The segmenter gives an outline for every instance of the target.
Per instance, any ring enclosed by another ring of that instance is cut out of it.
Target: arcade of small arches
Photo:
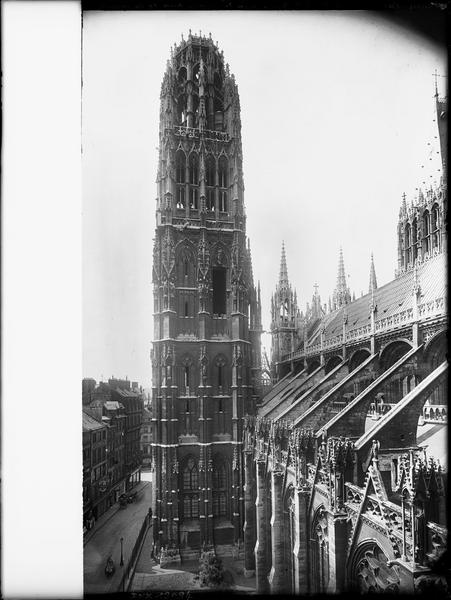
[[[400,269],[404,270],[412,267],[418,258],[422,259],[427,257],[440,250],[441,246],[441,212],[438,202],[435,202],[430,206],[417,207],[417,209],[411,216],[400,223]]]
[[[231,177],[228,158],[222,153],[218,158],[209,152],[204,158],[195,149],[189,153],[187,157],[183,149],[178,149],[175,158],[176,207],[178,211],[199,210],[200,180],[201,173],[200,168],[200,162],[204,159],[205,184],[205,200],[207,212],[229,213],[229,192]]]
[[[204,97],[205,101],[206,122],[208,129],[222,131],[224,122],[224,94],[223,75],[218,65],[209,65],[216,62],[214,53],[210,54],[210,59],[207,51],[201,49],[202,61],[207,63],[207,68],[200,62],[195,61],[193,56],[185,56],[186,65],[180,67],[177,74],[177,98],[176,103],[177,109],[176,118],[178,125],[194,128],[199,127],[201,112],[200,96]]]

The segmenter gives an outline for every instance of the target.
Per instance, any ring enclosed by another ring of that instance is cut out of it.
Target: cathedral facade
[[[192,35],[190,30],[188,38],[172,48],[161,87],[159,158],[157,179],[156,224],[153,255],[154,318],[154,340],[151,354],[153,383],[153,430],[152,463],[154,471],[153,524],[154,539],[162,565],[198,555],[201,548],[210,547],[225,553],[243,546],[244,510],[243,416],[254,414],[260,390],[261,351],[260,346],[261,324],[260,291],[254,286],[249,242],[246,235],[239,94],[235,79],[218,47],[209,36]]]
[[[337,286],[328,310],[322,306],[316,291],[311,307],[295,326],[295,303],[284,265],[273,299],[273,354],[278,381],[262,399],[256,417],[247,417],[244,434],[246,501],[245,569],[256,574],[257,592],[309,594],[352,591],[388,593],[426,591],[441,593],[446,589],[443,566],[447,534],[446,511],[446,469],[439,463],[446,451],[447,391],[446,223],[447,193],[445,144],[447,103],[436,94],[437,119],[442,150],[442,176],[439,184],[419,192],[408,205],[403,197],[398,222],[398,262],[395,279],[378,288],[374,262],[371,258],[368,294],[353,300],[347,287],[343,256],[340,250]],[[440,448],[432,443],[432,434],[443,432]],[[282,266],[287,258],[282,250]]]

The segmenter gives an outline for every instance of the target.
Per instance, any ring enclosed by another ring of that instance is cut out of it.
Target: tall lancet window
[[[225,156],[221,156],[219,160],[218,170],[219,190],[219,212],[228,212],[228,191],[227,193],[228,183],[227,179],[228,171],[228,162]]]
[[[430,214],[428,210],[425,210],[423,214],[423,247],[424,253],[429,253],[431,249],[431,242],[430,235],[431,231],[430,226]]]
[[[199,486],[198,469],[197,462],[194,458],[189,456],[183,470],[183,478],[182,482],[183,486],[183,518],[188,520],[198,518],[199,514],[199,494],[198,496]]]
[[[417,221],[416,217],[413,221],[412,226],[412,262],[415,262],[418,253],[417,240],[418,227],[417,226]]]
[[[226,493],[227,487],[227,473],[225,463],[222,457],[219,456],[215,458],[213,465],[213,482],[212,480],[213,487],[212,491],[213,501],[213,517],[226,517],[227,513],[227,497]]]
[[[198,156],[195,152],[191,152],[189,159],[189,202],[190,208],[196,210],[198,209],[199,185],[199,160]]]
[[[412,241],[411,236],[411,227],[409,223],[408,223],[405,228],[405,265],[406,267],[411,264],[412,260],[412,250],[411,245]]]
[[[215,211],[215,160],[213,156],[209,155],[206,161],[206,183],[207,187],[206,194],[207,194],[206,201],[206,205],[207,211]]]
[[[431,227],[432,245],[432,249],[439,247],[439,208],[437,204],[434,204],[432,208],[431,215]]]
[[[185,208],[185,183],[186,161],[185,154],[181,151],[176,152],[176,202],[177,208]]]

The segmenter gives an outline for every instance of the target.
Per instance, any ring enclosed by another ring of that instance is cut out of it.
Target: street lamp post
[[[123,549],[123,542],[124,538],[122,536],[120,539],[121,546],[121,550],[120,565],[122,567],[124,566]],[[125,590],[125,574],[123,571],[122,576],[122,592],[126,591]]]

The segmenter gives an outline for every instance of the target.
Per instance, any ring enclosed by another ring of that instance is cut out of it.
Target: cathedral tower
[[[441,175],[439,183],[435,183],[426,188],[420,188],[411,201],[407,202],[406,194],[403,194],[399,215],[398,226],[398,267],[396,271],[397,276],[414,267],[416,262],[428,260],[436,255],[446,251],[447,235],[446,227],[447,219],[447,154],[446,150],[447,128],[447,98],[439,98],[437,88],[435,98],[436,102],[437,127],[439,136],[441,160]]]
[[[271,362],[274,376],[277,368],[277,363],[281,360],[282,356],[297,349],[299,342],[300,315],[297,303],[297,297],[296,290],[293,290],[289,282],[284,244],[282,242],[282,249],[279,280],[271,300],[271,329],[272,341]]]
[[[157,181],[156,224],[153,257],[154,314],[154,340],[152,353],[153,395],[154,540],[161,553],[161,561],[195,554],[204,546],[230,547],[242,540],[243,524],[242,421],[245,414],[254,414],[260,383],[260,348],[261,318],[260,295],[253,285],[250,250],[246,238],[246,220],[244,212],[240,107],[238,88],[221,51],[210,37],[192,34],[172,48],[161,87],[159,158]]]

